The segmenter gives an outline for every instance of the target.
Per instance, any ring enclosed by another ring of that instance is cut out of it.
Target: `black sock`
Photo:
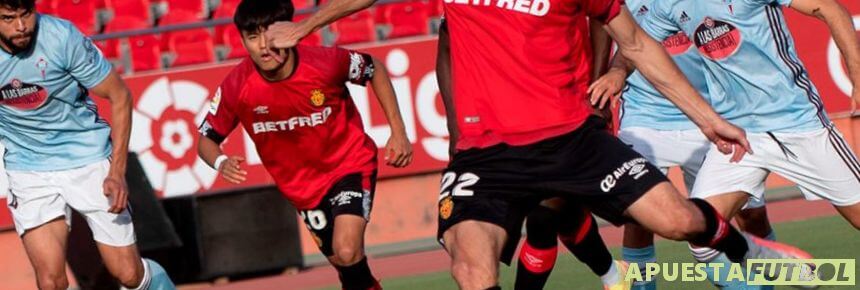
[[[689,241],[692,245],[702,247],[709,247],[724,252],[729,259],[733,262],[738,263],[742,262],[748,250],[748,246],[745,238],[730,224],[708,203],[704,200],[700,199],[690,199],[700,210],[705,218],[706,230]]]
[[[484,290],[501,290],[501,287],[499,286],[493,286],[495,287],[491,287]]]
[[[598,226],[595,220],[588,211],[583,211],[579,217],[571,216],[563,221],[562,229],[558,234],[563,243],[574,255],[579,260],[587,265],[596,275],[601,276],[607,273],[612,265],[613,259],[610,253],[600,235]],[[575,225],[580,225],[574,229]]]
[[[366,290],[374,286],[377,280],[373,276],[368,265],[366,256],[362,260],[355,264],[350,266],[335,266],[339,274],[339,278],[341,282],[343,289],[348,290]]]
[[[551,273],[554,266],[557,253],[557,242],[556,237],[558,229],[558,213],[554,210],[541,206],[530,213],[526,221],[527,235],[526,241],[520,251],[520,256],[516,273],[515,290],[525,290],[542,289]]]

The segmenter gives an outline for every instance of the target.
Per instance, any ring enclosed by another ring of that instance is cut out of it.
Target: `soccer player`
[[[295,9],[290,1],[261,1],[245,0],[239,4],[234,19],[250,57],[245,59],[226,77],[213,98],[209,112],[200,128],[199,155],[228,181],[237,184],[244,181],[247,174],[242,168],[243,157],[223,155],[219,145],[239,124],[249,133],[266,168],[283,194],[299,211],[321,251],[337,270],[343,288],[350,290],[382,289],[371,273],[364,252],[364,234],[371,212],[377,169],[377,146],[364,131],[360,116],[345,84],[349,82],[360,85],[371,84],[389,121],[392,132],[386,148],[385,158],[389,166],[404,167],[412,161],[412,151],[398,107],[395,95],[385,68],[369,55],[344,49],[301,46],[284,50],[277,50],[268,45],[266,30],[274,21],[291,21]]]
[[[599,277],[605,290],[629,290],[632,282],[624,279],[628,265],[621,261],[614,261],[599,233],[598,225],[589,212],[577,205],[575,201],[569,202],[561,197],[542,201],[540,205],[530,212],[526,219],[526,237],[519,251],[514,289],[521,290],[543,289],[554,267],[557,258],[558,246],[557,240],[561,240],[563,245],[579,260],[587,265]],[[591,50],[591,79],[595,80],[606,72],[612,44],[611,38],[599,22],[591,20],[588,25],[582,25],[574,33],[588,33]],[[439,49],[437,62],[445,61],[450,62],[448,45],[443,40]],[[607,124],[611,124],[613,119],[611,109],[607,106],[593,112],[607,120]],[[437,64],[437,73],[441,76],[450,76],[450,72],[438,73],[451,65],[446,65],[441,68]],[[440,34],[447,33],[447,27],[442,27]],[[456,144],[452,144],[450,148],[456,148]],[[608,130],[613,133],[611,125]],[[451,138],[452,143],[457,139]],[[448,38],[447,34],[441,37]],[[456,131],[456,128],[448,130]]]
[[[9,180],[10,194],[8,204],[18,233],[34,269],[38,287],[43,290],[68,288],[65,266],[66,249],[72,209],[85,217],[104,263],[110,273],[125,289],[175,289],[161,266],[153,261],[141,258],[135,244],[134,226],[127,205],[128,190],[125,179],[131,121],[132,99],[127,87],[93,43],[69,22],[36,12],[34,0],[0,0],[0,74],[0,136],[6,151],[4,159]],[[112,127],[98,115],[95,104],[88,95],[89,91],[110,101],[112,116]]]
[[[651,10],[654,16],[643,22],[643,27],[659,38],[682,32],[689,36],[704,60],[711,97],[717,110],[724,116],[750,132],[749,138],[757,153],[736,163],[724,158],[711,147],[692,190],[692,197],[705,198],[724,216],[731,217],[751,198],[761,201],[765,178],[769,172],[774,172],[798,184],[803,194],[810,199],[827,199],[856,228],[860,229],[860,166],[855,155],[827,116],[819,95],[798,57],[779,5],[788,6],[804,14],[819,18],[827,24],[843,56],[855,87],[852,96],[855,102],[860,100],[860,45],[856,36],[850,15],[837,0],[760,0],[726,1],[718,0],[696,1],[655,1]],[[717,254],[713,249],[698,247],[693,250],[698,260],[708,262]]]
[[[594,83],[589,90],[593,95],[592,104],[604,109],[612,97],[617,97],[627,83],[624,93],[619,138],[656,165],[665,174],[670,167],[680,167],[683,171],[686,188],[691,189],[711,143],[682,112],[658,92],[641,74],[615,67]],[[665,38],[662,42],[667,51],[694,87],[706,98],[710,98],[706,77],[704,61],[685,33],[680,32]],[[645,263],[656,262],[656,254],[653,244],[653,234],[634,224],[627,224],[625,228],[623,255],[625,261],[635,263],[644,271]],[[769,225],[763,200],[751,200],[744,211],[746,219],[740,224],[742,229],[763,238],[774,240],[773,233]],[[651,6],[654,0],[626,0],[627,5],[637,22],[641,23],[644,19],[653,15]],[[656,289],[656,281],[637,281],[634,289]],[[723,285],[725,289],[749,288],[745,285]],[[762,192],[754,192],[760,196]],[[721,262],[728,261],[723,258]]]
[[[686,80],[660,45],[641,30],[619,0],[545,0],[533,1],[491,0],[445,3],[452,58],[452,108],[460,135],[457,141],[458,150],[443,176],[439,204],[439,238],[452,257],[452,273],[461,289],[498,289],[498,260],[518,239],[523,217],[538,201],[555,195],[576,199],[600,216],[616,224],[633,221],[664,237],[723,250],[732,261],[739,262],[752,257],[797,257],[796,249],[783,245],[763,244],[746,237],[725,221],[708,203],[700,199],[684,200],[658,169],[605,130],[606,123],[591,113],[586,97],[588,71],[582,69],[589,60],[584,53],[582,37],[566,37],[580,23],[579,18],[589,16],[603,23],[623,54],[666,96],[678,105],[725,154],[731,154],[731,160],[740,160],[749,148],[743,131],[722,119]],[[374,0],[333,0],[325,3],[318,12],[298,23],[277,23],[267,32],[273,47],[290,47],[307,34],[327,23],[372,4]]]

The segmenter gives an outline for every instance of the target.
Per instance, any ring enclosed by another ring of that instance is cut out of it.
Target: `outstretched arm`
[[[856,106],[860,103],[860,42],[857,37],[853,21],[851,16],[844,6],[835,0],[792,0],[790,7],[806,15],[815,17],[826,23],[837,46],[840,50],[849,73],[849,77],[854,87],[852,94],[853,101],[851,110],[856,110]]]
[[[605,27],[618,45],[620,53],[631,62],[656,89],[671,101],[693,121],[711,141],[717,144],[718,149],[725,154],[734,153],[732,161],[739,161],[750,148],[749,144],[744,131],[721,118],[689,82],[662,46],[639,27],[626,9],[622,9],[619,15],[611,20]]]

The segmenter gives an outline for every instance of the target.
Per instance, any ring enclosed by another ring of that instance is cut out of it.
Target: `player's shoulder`
[[[254,73],[256,73],[253,62],[249,57],[246,57],[228,73],[220,85],[219,90],[224,94],[228,96],[232,96],[240,92],[247,83],[248,78]]]
[[[325,47],[319,46],[297,45],[296,47],[300,61],[316,66],[334,63],[338,63],[339,57],[348,53],[349,51],[340,47]]]
[[[64,39],[76,33],[81,35],[81,32],[70,21],[60,18],[45,14],[38,14],[38,22],[40,33],[44,33],[49,35],[51,37],[56,37],[53,39],[62,41]]]

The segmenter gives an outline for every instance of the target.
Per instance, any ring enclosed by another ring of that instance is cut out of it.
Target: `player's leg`
[[[117,214],[108,212],[111,202],[103,192],[103,183],[110,169],[110,163],[107,159],[79,168],[57,172],[53,173],[53,178],[62,188],[62,195],[71,207],[84,217],[91,230],[98,249],[106,268],[124,289],[170,290],[176,288],[161,266],[153,261],[141,258],[135,243],[136,241],[132,219],[129,208]]]
[[[497,285],[498,277],[498,267],[501,256],[502,250],[508,238],[505,229],[495,224],[473,220],[468,220],[457,223],[444,232],[443,237],[445,247],[452,259],[451,272],[460,289],[467,290],[477,290],[502,289]]]
[[[840,132],[834,126],[815,131],[802,133],[775,133],[771,134],[773,144],[778,145],[786,150],[787,154],[781,158],[774,158],[774,172],[796,183],[806,197],[811,199],[818,198],[830,201],[843,217],[856,228],[860,230],[860,163]]]
[[[329,190],[316,208],[299,212],[322,252],[338,272],[343,289],[354,290],[382,289],[369,267],[364,250],[364,235],[371,211],[375,185],[375,172],[350,174],[337,181]]]
[[[761,206],[746,207],[741,210],[734,218],[740,229],[758,237],[769,240],[775,240],[775,233],[772,228],[768,218],[766,207],[762,204]],[[753,203],[752,198],[749,203]]]
[[[656,256],[656,251],[654,245],[654,234],[638,224],[632,223],[624,224],[624,231],[622,253],[623,260],[628,263],[639,268],[640,273],[645,273],[645,268],[647,263],[654,263],[657,261]],[[641,281],[635,281],[632,289],[637,290],[652,290],[656,289],[656,279],[648,279]]]
[[[21,236],[24,247],[35,273],[36,281],[40,289],[66,289],[68,285],[65,269],[66,248],[70,221],[70,211],[66,202],[59,193],[60,189],[53,186],[48,182],[43,173],[26,171],[8,171],[9,193],[7,204],[13,219],[17,233]]]
[[[597,222],[589,211],[573,205],[574,201],[568,201],[560,217],[559,238],[568,250],[572,252],[576,258],[586,264],[594,273],[600,277],[605,289],[612,290],[628,290],[632,285],[631,281],[625,280],[628,264],[622,261],[614,261],[600,234]]]
[[[23,245],[34,270],[38,287],[43,290],[64,290],[68,288],[69,284],[66,274],[65,264],[66,250],[68,231],[68,227],[64,219],[60,217],[35,228],[27,230],[22,237]]]
[[[551,273],[556,261],[558,249],[557,244],[557,236],[559,228],[559,216],[563,206],[560,198],[544,201],[527,216],[526,223],[526,238],[520,250],[516,275],[515,290],[542,289]]]

